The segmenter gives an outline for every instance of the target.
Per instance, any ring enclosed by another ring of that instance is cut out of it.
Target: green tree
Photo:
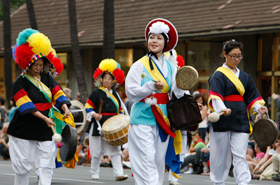
[[[11,13],[15,11],[16,10],[25,3],[25,0],[9,0],[10,2],[10,11]],[[3,19],[3,13],[2,9],[3,9],[2,1],[3,1],[5,0],[0,0],[0,21],[4,20]]]

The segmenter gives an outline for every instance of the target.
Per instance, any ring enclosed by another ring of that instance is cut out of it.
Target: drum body
[[[76,100],[71,100],[71,107],[69,109],[72,114],[74,118],[74,122],[76,126],[77,132],[78,133],[82,132],[85,128],[86,124],[86,114],[85,109],[83,105],[83,104]]]
[[[112,117],[105,121],[102,127],[102,133],[103,139],[107,141],[110,145],[117,146],[123,145],[123,144],[127,143],[128,139],[129,121],[129,117],[125,115],[120,114]]]
[[[263,118],[259,120],[254,124],[253,133],[253,137],[257,144],[261,147],[271,146],[271,145],[275,143],[278,138],[278,132],[279,134],[278,128],[276,124],[273,120],[267,119],[263,119]]]
[[[62,139],[63,145],[59,150],[60,157],[62,161],[66,161],[71,160],[74,156],[76,151],[77,145],[77,132],[76,128],[73,127],[67,124],[66,125],[63,130],[61,136],[62,134]]]

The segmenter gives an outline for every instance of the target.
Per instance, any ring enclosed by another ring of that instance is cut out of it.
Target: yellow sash
[[[50,101],[51,99],[52,101],[52,93],[48,87],[43,83],[39,80],[34,78],[34,77],[30,75],[27,73],[25,73],[25,76],[38,88],[43,92],[46,94]]]
[[[235,86],[240,94],[241,95],[243,96],[245,92],[245,89],[242,83],[236,75],[234,75],[230,69],[224,67],[220,67],[216,70],[222,72]]]
[[[158,81],[160,81],[164,83],[164,87],[161,91],[164,93],[168,93],[169,91],[169,86],[166,80],[162,75],[155,64],[153,60],[152,59],[153,70],[150,69],[149,58],[148,56],[145,56],[138,60],[144,65],[144,66],[149,73],[153,79],[153,80]]]

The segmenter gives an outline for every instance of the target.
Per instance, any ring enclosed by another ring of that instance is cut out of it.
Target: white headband
[[[158,21],[158,22],[153,23],[151,27],[149,29],[149,34],[153,33],[156,34],[161,34],[161,33],[165,34],[167,38],[167,42],[169,42],[169,38],[168,33],[170,29],[168,25],[162,22]]]

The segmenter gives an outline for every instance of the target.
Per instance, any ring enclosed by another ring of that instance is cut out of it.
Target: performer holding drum
[[[163,132],[171,135],[174,137],[173,133],[167,125],[167,107],[166,105],[172,92],[179,98],[184,95],[184,91],[177,88],[175,78],[177,70],[176,66],[164,59],[164,55],[163,53],[171,50],[177,46],[178,36],[176,29],[172,23],[164,19],[159,18],[153,20],[146,25],[145,35],[148,51],[147,55],[143,57],[133,64],[128,73],[126,80],[126,93],[129,99],[135,103],[131,109],[130,120],[130,125],[128,139],[128,143],[129,153],[133,174],[135,178],[136,184],[140,185],[159,185],[163,184],[165,168],[165,156],[172,153],[167,151],[170,136],[165,136]],[[157,126],[157,122],[162,125],[159,127]],[[179,169],[180,171],[180,162],[178,158]],[[160,120],[165,120],[163,124]]]
[[[96,82],[96,84],[99,88],[93,91],[89,97],[86,103],[85,107],[87,114],[87,120],[90,121],[90,125],[87,131],[89,134],[90,152],[92,156],[91,166],[92,180],[98,180],[99,178],[100,163],[102,155],[106,153],[109,157],[110,155],[113,168],[116,181],[126,180],[129,176],[124,175],[121,161],[121,151],[120,146],[116,146],[110,145],[100,136],[101,131],[102,133],[101,127],[105,121],[113,116],[123,113],[122,101],[117,93],[114,89],[119,85],[123,83],[125,78],[124,73],[120,68],[120,65],[113,59],[104,59],[100,63],[93,76]]]
[[[40,179],[39,184],[44,185],[50,185],[53,173],[53,168],[55,168],[55,159],[53,156],[55,149],[55,144],[52,140],[53,133],[51,128],[56,124],[53,120],[54,112],[60,110],[60,112],[64,112],[64,116],[68,117],[71,114],[68,108],[71,104],[61,89],[60,85],[52,79],[57,74],[53,65],[56,59],[52,51],[50,40],[44,35],[37,30],[29,29],[24,29],[19,35],[17,39],[17,43],[13,50],[15,61],[24,71],[16,80],[13,84],[12,91],[14,99],[18,108],[15,113],[13,118],[10,123],[8,130],[8,134],[10,134],[9,149],[13,168],[16,174],[14,184],[17,185],[29,185],[29,172],[33,169],[35,162],[40,174]],[[54,110],[53,105],[58,108]]]
[[[246,185],[251,181],[251,176],[246,159],[246,152],[249,133],[252,132],[252,127],[250,123],[248,111],[263,114],[267,112],[267,109],[264,105],[265,103],[256,87],[255,87],[254,82],[248,74],[238,69],[237,66],[243,57],[243,44],[234,40],[230,40],[224,44],[222,56],[225,58],[225,62],[222,67],[219,67],[213,75],[209,79],[209,95],[208,104],[211,111],[219,113],[224,112],[224,116],[221,116],[219,120],[214,123],[210,123],[211,148],[210,163],[210,169],[211,167],[210,177],[215,185],[223,185],[225,180],[227,179],[231,164],[232,158],[234,167],[233,172],[236,180],[236,184],[241,185]]]

